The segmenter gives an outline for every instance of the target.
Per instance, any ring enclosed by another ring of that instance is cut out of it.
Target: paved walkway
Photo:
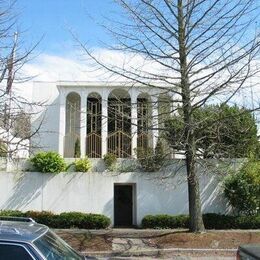
[[[112,239],[112,251],[100,252],[84,252],[85,255],[94,256],[98,259],[102,259],[104,257],[111,259],[166,259],[189,260],[227,260],[232,260],[236,259],[236,250],[232,249],[204,249],[174,248],[160,249],[157,245],[149,243],[149,240],[140,238],[120,238],[116,237]]]

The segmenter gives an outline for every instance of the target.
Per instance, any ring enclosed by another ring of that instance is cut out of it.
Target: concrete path
[[[200,249],[178,248],[173,248],[161,249],[156,245],[149,243],[149,240],[140,238],[126,238],[124,237],[120,238],[116,237],[112,239],[112,252],[84,252],[84,254],[97,257],[96,259],[156,259],[166,259],[189,260],[236,260],[236,250],[230,249]]]

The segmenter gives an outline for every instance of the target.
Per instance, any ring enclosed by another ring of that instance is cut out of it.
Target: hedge
[[[103,229],[108,227],[111,223],[109,218],[103,215],[99,214],[90,214],[78,212],[66,212],[59,214],[55,214],[51,212],[47,211],[40,211],[42,212],[35,211],[31,211],[23,212],[15,210],[14,211],[10,210],[0,211],[0,216],[28,217],[32,218],[37,222],[48,226],[51,228],[71,228],[94,229]]]
[[[260,229],[260,215],[252,216],[238,216],[222,215],[213,213],[203,214],[203,218],[204,224],[206,229]],[[189,228],[189,215],[176,215],[178,216],[170,215],[148,215],[143,218],[142,223],[143,228],[161,229],[184,228]]]

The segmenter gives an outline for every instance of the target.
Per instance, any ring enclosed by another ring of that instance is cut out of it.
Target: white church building
[[[42,123],[39,136],[40,140],[36,141],[42,149],[56,151],[66,158],[73,158],[76,142],[80,142],[80,151],[81,157],[87,156],[90,158],[101,158],[108,153],[113,153],[119,158],[136,158],[135,148],[155,147],[159,134],[159,125],[163,123],[163,119],[174,110],[173,95],[169,89],[165,88],[160,88],[156,89],[148,86],[130,86],[123,83],[93,82],[35,82],[33,89],[33,100],[37,102],[44,102],[46,109],[34,123]]]
[[[56,174],[50,174],[34,172],[6,172],[0,175],[0,209],[34,210],[39,211],[45,210],[59,213],[73,211],[104,214],[110,218],[113,226],[131,226],[140,225],[143,217],[149,214],[188,214],[188,200],[187,179],[184,160],[175,158],[173,153],[169,157],[172,164],[161,171],[152,173],[144,172],[138,168],[133,170],[131,164],[136,161],[136,148],[142,148],[155,147],[165,118],[176,110],[176,105],[173,101],[174,97],[170,90],[166,88],[151,88],[147,86],[133,86],[118,82],[35,82],[33,88],[33,102],[43,102],[40,113],[37,113],[32,124],[36,128],[41,124],[40,131],[32,139],[33,153],[41,150],[56,151],[69,162],[74,160],[76,150],[80,150],[80,157],[89,156],[93,166],[90,172],[85,173],[75,172],[68,172]],[[226,213],[230,210],[223,196],[219,179],[216,175],[209,172],[203,172],[200,176],[200,183],[202,207],[203,212]],[[121,165],[113,173],[104,169],[103,156],[108,153],[114,153]]]

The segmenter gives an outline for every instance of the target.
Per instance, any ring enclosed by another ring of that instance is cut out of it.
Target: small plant
[[[75,143],[74,152],[74,158],[80,158],[81,154],[80,149],[80,142],[79,138],[77,138]]]
[[[0,157],[7,157],[8,149],[7,150],[7,146],[0,138]]]
[[[115,170],[117,158],[115,154],[110,153],[106,153],[108,154],[104,155],[103,160],[104,158],[105,165],[108,170],[113,171]]]
[[[230,173],[224,180],[224,193],[231,205],[233,207],[238,210],[239,213],[243,213],[247,215],[252,215],[260,213],[260,161],[249,160],[249,161],[245,163],[239,171]]]
[[[78,159],[76,160],[74,164],[75,164],[75,171],[80,172],[88,172],[91,168],[92,166],[90,161],[88,157],[84,157],[86,158]]]
[[[138,160],[143,170],[147,172],[154,172],[160,170],[160,168],[164,165],[165,159],[165,152],[164,152],[162,143],[159,138],[155,149],[149,147],[145,149],[141,148],[138,148],[136,151]]]
[[[260,215],[250,216],[238,216],[224,215],[212,213],[203,214],[203,221],[206,229],[260,229]],[[142,227],[145,228],[161,229],[172,228],[189,228],[190,217],[187,215],[168,215],[146,215],[142,220]]]
[[[73,228],[96,229],[103,229],[108,227],[111,223],[110,219],[107,216],[99,214],[84,213],[78,212],[64,212],[60,214],[55,214],[51,212],[47,211],[32,211],[22,212],[17,210],[13,211],[11,209],[6,211],[0,211],[0,216],[13,217],[29,217],[33,218],[37,222],[46,225],[52,228]]]
[[[64,159],[56,152],[39,152],[32,158],[30,160],[35,169],[40,172],[47,173],[57,173],[61,172],[65,170],[66,166]]]

